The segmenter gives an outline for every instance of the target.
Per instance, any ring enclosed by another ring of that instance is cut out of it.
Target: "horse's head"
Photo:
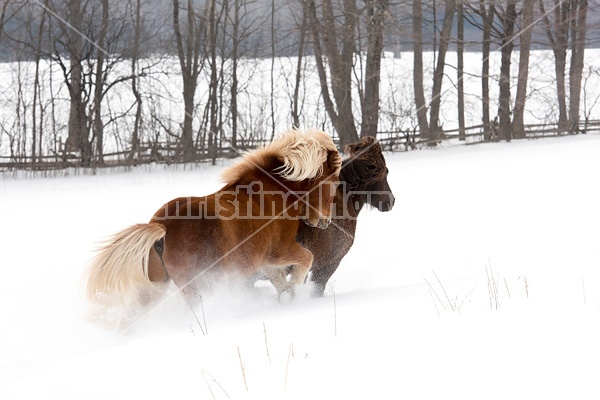
[[[380,146],[376,139],[370,136],[362,137],[360,142],[350,144],[345,147],[344,151],[349,157],[345,160],[342,174],[347,186],[347,190],[360,193],[365,196],[365,201],[380,211],[389,211],[394,207],[395,198],[387,181],[388,169]]]

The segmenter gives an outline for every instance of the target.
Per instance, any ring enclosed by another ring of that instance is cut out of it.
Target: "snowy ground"
[[[594,399],[600,398],[600,186],[600,135],[462,147],[388,155],[389,179],[397,199],[395,209],[387,214],[371,210],[361,213],[355,245],[330,283],[326,298],[301,300],[279,307],[270,291],[254,296],[226,292],[205,302],[206,336],[182,299],[175,295],[125,334],[104,329],[86,320],[80,279],[97,242],[132,223],[147,221],[158,207],[175,196],[207,194],[219,188],[218,175],[222,166],[173,171],[158,167],[125,173],[43,179],[0,180],[0,203],[4,218],[0,230],[2,278],[0,282],[0,399],[86,399],[393,398],[530,399],[553,398]]]

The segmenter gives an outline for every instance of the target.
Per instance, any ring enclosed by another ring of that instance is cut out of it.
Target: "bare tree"
[[[526,137],[524,125],[524,115],[528,81],[529,62],[532,34],[533,12],[535,0],[524,0],[521,15],[521,26],[519,38],[520,43],[519,64],[517,90],[514,107],[513,118],[512,131],[514,138],[521,139]]]
[[[365,71],[364,94],[361,100],[362,119],[361,128],[361,136],[376,136],[378,127],[379,115],[379,107],[380,99],[379,90],[381,74],[381,58],[383,49],[384,35],[384,24],[389,5],[387,0],[380,0],[376,1],[370,0],[366,1],[367,49]]]
[[[435,140],[443,134],[439,119],[442,91],[442,85],[444,74],[446,55],[450,41],[454,14],[456,11],[456,0],[445,0],[445,7],[443,25],[440,37],[437,62],[434,72],[434,75],[430,113],[430,133]]]
[[[270,34],[271,55],[270,74],[270,105],[271,113],[270,111],[271,123],[271,139],[273,139],[275,135],[276,128],[275,105],[275,75],[274,77],[276,54],[276,19],[277,9],[275,5],[275,0],[271,0],[270,19],[270,27],[271,25]]]
[[[208,51],[210,74],[209,88],[208,109],[209,114],[208,143],[208,153],[214,165],[216,161],[216,140],[218,133],[218,122],[219,102],[218,95],[219,83],[217,59],[217,28],[218,24],[215,0],[208,0],[207,6],[208,6],[207,20],[208,29],[207,33]]]
[[[482,30],[482,68],[481,72],[482,102],[482,117],[484,140],[498,140],[499,115],[491,123],[490,98],[490,66],[491,48],[494,41],[499,42],[502,55],[501,78],[501,96],[504,101],[500,106],[503,113],[504,126],[510,131],[511,126],[505,124],[510,124],[510,56],[514,47],[512,35],[514,31],[514,24],[516,20],[516,5],[514,0],[509,0],[504,8],[501,0],[481,0],[476,4],[467,3],[471,12],[476,18],[471,15],[465,15],[471,24]]]
[[[555,58],[555,65],[557,96],[559,115],[559,128],[565,132],[576,132],[578,128],[583,62],[587,25],[587,14],[588,4],[587,0],[566,0],[561,2],[551,3],[550,8],[546,5],[544,0],[539,0],[538,4],[543,17],[544,29]],[[571,57],[569,75],[569,85],[568,90],[566,75],[568,54],[569,50]],[[570,105],[567,104],[567,91],[569,93]]]
[[[257,17],[253,15],[251,10],[255,10],[257,3],[253,0],[233,0],[230,6],[224,11],[227,29],[222,29],[223,41],[222,51],[223,57],[229,60],[231,67],[229,71],[222,71],[223,79],[229,79],[229,115],[231,127],[231,132],[228,140],[235,149],[239,145],[238,140],[240,137],[240,123],[241,113],[239,101],[240,94],[247,90],[248,85],[252,82],[245,80],[240,81],[240,65],[244,63],[243,73],[249,71],[249,63],[245,62],[244,58],[249,58],[253,56],[250,49],[250,42],[253,36],[259,28],[263,26],[263,22],[266,16]]]
[[[546,12],[546,7],[543,0],[539,0],[539,7],[543,17],[545,32],[555,57],[555,68],[557,92],[557,97],[559,112],[559,118],[558,125],[561,130],[568,131],[569,127],[569,119],[567,111],[566,82],[565,78],[568,42],[570,11],[571,1],[561,2],[553,6],[554,12],[554,18],[551,19],[550,12]]]
[[[60,20],[61,35],[57,40],[66,40],[66,48],[69,60],[68,68],[58,50],[55,54],[55,60],[61,65],[70,96],[70,107],[68,127],[68,137],[66,143],[67,151],[80,151],[83,165],[90,165],[92,154],[92,148],[89,136],[89,126],[86,112],[85,87],[83,66],[84,58],[84,39],[82,33],[84,22],[81,0],[68,0],[68,22]]]
[[[587,20],[588,0],[573,0],[573,16],[571,24],[571,55],[570,82],[570,103],[569,116],[570,128],[572,133],[578,133],[579,129],[580,113],[580,105],[581,87],[584,62],[584,56],[587,25]]]
[[[517,0],[508,0],[505,8],[498,16],[502,23],[501,38],[501,61],[500,72],[499,91],[498,128],[499,138],[505,140],[510,141],[512,137],[511,111],[510,107],[511,95],[511,58],[514,47],[514,30],[517,16],[517,12],[516,8]]]
[[[490,140],[491,138],[490,99],[489,80],[490,72],[491,36],[493,23],[496,13],[493,0],[489,2],[487,8],[486,7],[487,0],[480,0],[479,5],[478,12],[482,19],[482,70],[481,74],[482,96],[482,119],[484,130],[484,140]]]
[[[428,141],[428,145],[435,146],[443,134],[440,118],[442,87],[446,62],[446,55],[450,42],[454,15],[456,11],[456,0],[444,0],[444,18],[439,40],[435,38],[433,47],[435,54],[435,64],[433,76],[433,85],[431,95],[431,101],[429,105],[429,122],[427,118],[427,106],[424,93],[423,78],[424,74],[423,65],[423,5],[421,0],[414,0],[412,17],[414,46],[413,50],[414,56],[413,72],[415,104],[417,109],[417,116],[421,136]]]
[[[181,6],[179,0],[172,0],[173,8],[173,28],[175,36],[177,48],[177,53],[181,70],[183,83],[184,117],[181,135],[181,143],[183,150],[183,161],[194,161],[196,153],[193,134],[194,100],[198,81],[198,77],[204,65],[204,50],[203,46],[206,40],[206,21],[203,15],[199,15],[196,11],[192,0],[187,0],[186,13],[187,11],[187,19],[185,25],[180,19]],[[207,3],[207,7],[209,7],[213,0]]]
[[[466,140],[465,127],[465,113],[464,90],[464,9],[463,0],[457,0],[457,88],[458,114],[459,136],[459,140]]]
[[[234,0],[234,10],[232,24],[232,48],[231,59],[232,63],[230,96],[231,96],[230,106],[231,114],[231,136],[230,140],[233,148],[237,147],[238,114],[238,72],[238,68],[240,52],[240,13],[242,5],[240,0]]]
[[[352,80],[353,58],[356,51],[355,34],[358,12],[355,0],[344,0],[341,9],[337,10],[342,16],[342,23],[338,22],[332,0],[321,0],[319,8],[314,0],[307,0],[307,8],[312,36],[312,42],[324,105],[342,144],[347,144],[359,140],[352,108]],[[325,63],[328,64],[330,77],[328,78]],[[330,94],[330,88],[333,95],[333,101]]]
[[[305,3],[303,3],[302,15],[298,30],[299,41],[298,45],[296,70],[291,108],[292,123],[294,127],[299,128],[300,126],[300,104],[299,97],[302,78],[302,72],[306,40],[307,32],[307,12]]]
[[[141,0],[135,0],[135,4],[133,8],[133,39],[131,47],[131,86],[132,92],[135,98],[135,117],[133,125],[131,141],[131,151],[130,160],[134,160],[137,156],[140,149],[140,129],[142,121],[142,111],[143,99],[139,87],[139,65],[142,23],[141,18]]]
[[[419,129],[422,135],[428,136],[430,131],[429,124],[427,117],[427,109],[424,91],[423,78],[424,74],[423,55],[423,11],[422,0],[413,0],[412,20],[413,34],[413,51],[414,55],[413,64],[413,86],[415,101]]]
[[[358,131],[353,109],[353,88],[354,58],[361,43],[360,24],[361,17],[365,19],[366,33],[366,54],[365,77],[363,82],[358,82],[361,110],[361,135],[376,135],[379,116],[379,87],[385,17],[388,13],[388,0],[364,0],[364,7],[359,8],[355,0],[344,0],[337,2],[330,0],[315,1],[307,0],[305,4],[312,40],[312,46],[316,62],[324,105],[342,144],[349,143],[358,140]]]
[[[92,137],[96,139],[96,149],[97,161],[101,166],[104,162],[103,156],[104,154],[104,124],[102,112],[102,107],[106,80],[104,75],[105,73],[105,59],[108,54],[105,49],[107,32],[109,21],[109,0],[101,0],[101,4],[102,16],[100,29],[97,40],[97,47],[99,51],[96,52],[95,79],[93,105],[92,116],[93,120],[92,131]]]

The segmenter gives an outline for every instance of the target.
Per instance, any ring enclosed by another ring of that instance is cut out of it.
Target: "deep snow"
[[[184,301],[176,294],[125,333],[108,330],[88,320],[80,279],[97,243],[132,223],[146,222],[158,207],[175,196],[208,194],[220,188],[218,177],[223,165],[180,168],[144,167],[133,172],[43,179],[0,180],[0,203],[2,207],[0,303],[0,399],[74,399],[403,398],[521,399],[546,398],[600,398],[600,206],[600,135],[587,136],[458,147],[387,155],[390,184],[396,196],[396,206],[389,214],[366,209],[361,213],[355,244],[335,275],[323,299],[298,299],[289,305],[278,305],[272,291],[266,286],[256,295],[226,291],[205,301],[206,336]]]

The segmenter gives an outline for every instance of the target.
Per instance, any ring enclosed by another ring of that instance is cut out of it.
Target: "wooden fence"
[[[16,157],[0,156],[0,172],[13,171],[51,171],[69,168],[89,168],[93,169],[109,167],[129,167],[153,163],[162,164],[177,164],[182,163],[182,150],[177,144],[155,142],[142,144],[137,151],[128,150],[104,154],[101,162],[98,156],[92,156],[86,164],[78,154],[65,152],[58,154],[36,157]],[[484,127],[480,125],[466,128],[465,133],[466,141],[459,141],[459,130],[452,130],[444,131],[442,136],[434,139],[423,139],[417,131],[397,131],[379,132],[377,136],[382,148],[386,151],[396,152],[413,150],[431,146],[434,142],[440,145],[484,143]],[[193,162],[204,163],[219,159],[232,158],[238,156],[242,151],[254,148],[266,142],[266,140],[244,140],[238,142],[235,147],[225,143],[220,143],[217,148],[210,153],[205,149],[197,150]],[[526,138],[536,138],[567,135],[572,133],[560,130],[557,124],[539,124],[535,125],[526,125]],[[587,133],[600,132],[600,121],[582,121],[577,133]],[[491,141],[496,140],[493,129],[491,135]]]

